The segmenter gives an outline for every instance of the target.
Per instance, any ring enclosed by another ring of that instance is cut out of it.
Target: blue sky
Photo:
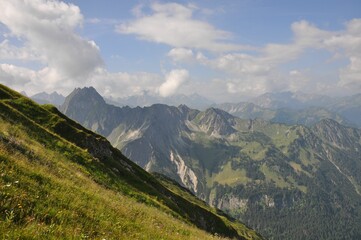
[[[43,0],[0,0],[0,8],[4,12],[0,16],[0,82],[21,91],[25,90],[29,95],[42,91],[57,91],[67,95],[74,87],[95,86],[101,94],[114,97],[124,97],[148,93],[165,97],[180,93],[187,94],[198,93],[216,102],[232,101],[237,102],[266,92],[295,91],[332,95],[347,95],[361,92],[361,1],[355,0],[308,1],[260,0],[142,1],[110,1],[88,0],[53,1]]]

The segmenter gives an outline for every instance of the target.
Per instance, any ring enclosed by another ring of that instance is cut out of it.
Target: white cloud
[[[292,45],[293,47],[304,48],[312,47],[313,48],[318,48],[322,46],[324,39],[326,39],[331,36],[332,36],[332,32],[325,31],[320,29],[308,22],[304,20],[301,21],[293,23],[291,27],[294,34],[294,42]]]
[[[31,48],[31,51],[36,51],[52,71],[56,71],[59,77],[58,81],[62,81],[65,78],[71,78],[79,81],[85,78],[97,68],[102,65],[102,60],[99,53],[99,49],[93,41],[89,41],[81,37],[75,33],[76,28],[82,25],[83,17],[78,6],[57,1],[37,0],[30,1],[20,0],[5,1],[7,0],[0,0],[0,10],[1,8],[0,20],[10,31],[12,35],[21,39],[25,42],[25,46]]]
[[[116,31],[123,34],[136,34],[140,39],[169,45],[178,48],[195,48],[219,52],[246,49],[250,47],[228,43],[226,42],[232,37],[231,33],[218,29],[204,21],[198,20],[193,17],[193,13],[197,8],[193,5],[183,5],[176,3],[168,3],[162,4],[158,3],[154,3],[150,5],[152,13],[149,15],[142,11],[144,6],[141,5],[135,8],[133,12],[136,18],[135,20],[117,26]]]
[[[99,48],[93,41],[89,41],[79,36],[76,31],[82,24],[83,18],[78,7],[73,5],[57,1],[36,0],[32,1],[23,1],[19,0],[9,1],[0,0],[0,8],[3,12],[0,16],[0,22],[4,24],[10,32],[8,35],[10,40],[6,39],[0,43],[0,59],[7,60],[34,60],[39,61],[41,65],[40,69],[35,70],[8,64],[0,64],[0,81],[5,84],[16,89],[24,90],[31,95],[40,91],[57,91],[67,95],[74,87],[89,85],[95,86],[102,94],[115,97],[121,97],[142,94],[145,90],[158,95],[159,87],[163,81],[164,77],[157,74],[143,72],[133,73],[119,72],[111,73],[102,67],[102,61]],[[17,37],[24,46],[19,47],[10,44],[13,37]]]
[[[231,73],[235,75],[252,74],[257,75],[264,74],[268,74],[271,67],[269,63],[262,58],[258,58],[251,55],[245,54],[228,54],[220,57],[214,60],[209,62],[212,66],[218,69]]]
[[[27,94],[32,95],[41,91],[51,92],[56,90],[57,91],[64,94],[67,94],[76,87],[78,87],[78,83],[70,79],[65,79],[60,76],[58,72],[51,68],[45,67],[39,70],[33,70],[28,68],[22,67],[17,66],[12,64],[0,64],[0,82],[8,86],[16,89],[21,91],[25,90]],[[60,82],[59,79],[63,79]]]
[[[5,60],[32,60],[36,61],[41,60],[41,56],[34,51],[30,48],[22,47],[17,47],[13,45],[12,46],[7,38],[0,43],[0,59]]]
[[[158,86],[163,82],[162,76],[153,73],[143,72],[131,73],[121,72],[111,73],[104,69],[99,69],[92,77],[87,84],[93,86],[102,94],[116,98],[121,97],[126,97],[136,95],[140,95],[146,91],[151,93],[155,95],[158,91]]]
[[[167,97],[174,94],[181,85],[182,84],[189,78],[189,73],[187,70],[183,69],[175,69],[166,75],[166,79],[164,83],[163,82],[159,88],[159,95],[163,97]]]
[[[361,87],[361,19],[355,19],[346,23],[346,27],[344,31],[327,31],[320,29],[306,21],[294,22],[291,27],[294,37],[292,43],[282,44],[267,44],[255,54],[233,52],[225,54],[221,54],[214,58],[208,58],[201,54],[187,54],[184,50],[177,54],[170,54],[178,57],[176,60],[186,62],[194,61],[211,68],[219,70],[227,75],[224,80],[224,86],[230,94],[242,94],[255,95],[270,91],[326,91],[333,93],[340,89],[358,91]],[[327,51],[341,59],[349,59],[349,65],[340,69],[339,76],[334,76],[334,78],[325,80],[318,78],[321,76],[310,73],[313,71],[317,73],[317,69],[300,69],[296,71],[288,72],[283,69],[284,64],[302,59],[304,53],[310,49],[317,54],[317,51]]]
[[[350,56],[350,64],[346,67],[340,70],[340,80],[337,84],[341,87],[344,87],[350,90],[354,90],[359,91],[361,90],[361,57],[352,56],[351,58]]]
[[[10,86],[17,87],[27,84],[36,76],[36,72],[28,69],[26,68],[20,68],[10,64],[0,64],[0,78],[3,83]]]
[[[169,57],[174,61],[177,62],[183,62],[192,61],[194,56],[193,52],[191,49],[181,48],[174,48],[170,50],[167,55]]]
[[[338,87],[343,87],[348,90],[360,91],[361,87],[361,19],[354,19],[346,23],[346,30],[342,32],[333,34],[331,38],[325,39],[324,43],[326,49],[335,53],[339,57],[346,57],[349,61],[349,65],[339,70],[339,78]]]

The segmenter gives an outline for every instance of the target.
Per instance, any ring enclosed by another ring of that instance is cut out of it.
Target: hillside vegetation
[[[27,98],[0,84],[0,238],[5,239],[217,239],[221,238],[240,239],[262,239],[257,233],[244,225],[228,217],[218,210],[210,208],[180,187],[170,181],[162,183],[122,155],[120,151],[112,147],[106,139],[82,127],[62,114],[51,105],[40,106]]]

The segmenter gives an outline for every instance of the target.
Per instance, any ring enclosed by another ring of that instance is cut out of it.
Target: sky
[[[177,94],[199,94],[215,102],[236,102],[268,92],[288,91],[339,96],[361,93],[361,0],[306,0],[300,1],[278,0],[201,0],[197,1],[107,0],[0,0],[0,82],[19,91],[24,91],[29,95],[44,91],[50,93],[54,91],[67,95],[76,87],[93,86],[104,96],[115,98],[146,94],[165,97]]]

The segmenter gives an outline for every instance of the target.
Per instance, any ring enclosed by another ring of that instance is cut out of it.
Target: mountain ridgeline
[[[308,106],[300,109],[297,109],[288,107],[274,108],[268,108],[262,107],[253,103],[245,102],[239,103],[226,103],[214,105],[214,107],[221,109],[233,115],[243,119],[261,119],[276,123],[283,123],[289,125],[300,125],[311,126],[315,124],[323,119],[332,119],[344,125],[361,127],[361,122],[359,118],[355,117],[351,118],[353,121],[348,120],[348,118],[342,114],[332,111],[325,107]],[[355,115],[358,113],[356,111]]]
[[[273,123],[263,120],[246,120],[235,117],[224,111],[214,108],[201,111],[191,109],[184,105],[175,107],[158,104],[143,108],[117,107],[107,104],[94,88],[75,89],[66,99],[61,111],[71,118],[107,138],[113,146],[119,149],[129,158],[148,171],[161,173],[175,180],[189,189],[200,198],[248,224],[269,239],[361,239],[361,160],[361,130],[344,126],[333,120],[323,119],[310,127]]]
[[[279,123],[283,123],[291,125],[301,124],[302,125],[311,126],[323,119],[327,118],[332,119],[344,125],[361,128],[361,94],[356,94],[352,96],[344,97],[330,97],[321,95],[289,92],[282,92],[278,93],[266,93],[255,98],[249,100],[249,102],[229,103],[215,104],[214,107],[219,108],[230,113],[235,116],[242,118],[259,118],[273,122]]]
[[[186,239],[217,239],[221,238],[234,239],[263,239],[257,233],[243,224],[229,217],[219,210],[210,207],[180,186],[163,175],[151,175],[128,159],[117,149],[113,148],[105,138],[83,127],[61,113],[51,105],[41,105],[0,84],[0,239]],[[98,99],[88,99],[88,104],[95,104]]]
[[[266,93],[255,98],[251,99],[247,102],[214,104],[209,100],[197,94],[185,95],[181,94],[167,97],[163,97],[152,95],[147,92],[143,92],[142,94],[123,98],[115,98],[109,97],[104,99],[106,103],[121,107],[125,106],[136,107],[150,106],[154,104],[164,104],[172,106],[186,105],[191,108],[202,110],[212,107],[221,109],[235,116],[245,119],[253,119],[258,118],[277,123],[284,123],[290,125],[300,125],[311,126],[323,119],[332,119],[344,125],[348,126],[361,128],[361,94],[345,97],[334,98],[320,95],[290,92],[270,93]],[[65,97],[55,92],[50,94],[42,92],[30,97],[39,104],[52,104],[58,107],[64,103]]]

